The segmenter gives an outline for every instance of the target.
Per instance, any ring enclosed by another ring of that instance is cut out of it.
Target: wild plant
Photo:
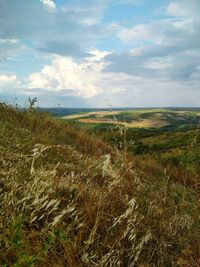
[[[71,126],[40,113],[21,112],[0,104],[0,205],[0,266],[64,266],[77,267],[108,266],[112,267],[137,266],[200,266],[199,241],[200,226],[199,221],[200,202],[198,194],[194,189],[186,187],[173,181],[166,171],[160,172],[156,175],[145,166],[134,167],[133,158],[125,157],[125,152],[121,157],[119,149],[116,153],[108,145],[90,136],[85,132],[78,131]]]

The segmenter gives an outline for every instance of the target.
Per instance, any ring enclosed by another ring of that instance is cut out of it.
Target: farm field
[[[200,116],[200,111],[197,109],[135,109],[131,110],[97,111],[84,112],[62,117],[66,121],[86,130],[91,134],[95,136],[100,137],[107,143],[122,151],[125,150],[130,155],[134,155],[134,158],[140,162],[145,161],[145,162],[150,161],[152,165],[160,166],[161,169],[168,169],[170,173],[174,172],[178,173],[182,170],[198,170],[199,166],[197,152],[199,148],[200,134],[199,128]],[[194,147],[196,152],[192,154]]]
[[[133,110],[123,110],[105,111],[83,112],[79,114],[73,114],[65,116],[62,116],[63,119],[68,120],[72,120],[76,121],[90,125],[91,124],[96,124],[100,125],[104,124],[121,125],[130,128],[144,128],[148,129],[153,128],[164,128],[162,127],[168,128],[173,127],[175,128],[194,127],[198,125],[200,121],[200,112],[197,110],[183,110],[175,109],[177,110],[167,109],[138,109]]]

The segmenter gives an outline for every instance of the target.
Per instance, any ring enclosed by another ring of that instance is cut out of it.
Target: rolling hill
[[[192,109],[188,110],[189,109],[136,109],[132,110],[95,111],[85,112],[67,115],[62,117],[63,119],[79,121],[80,122],[90,124],[119,124],[125,126],[129,128],[161,128],[165,127],[166,128],[171,127],[182,128],[190,126],[190,127],[198,125],[200,121],[200,111]]]
[[[200,230],[198,176],[197,170],[188,170],[180,175],[181,169],[176,173],[171,173],[148,154],[136,156],[128,151],[125,146],[121,147],[105,138],[109,130],[95,133],[84,129],[75,123],[54,118],[45,112],[40,112],[34,109],[21,111],[1,103],[0,108],[0,206],[0,266],[68,266],[72,267],[101,266],[200,266],[200,245],[199,236]],[[148,131],[148,142],[154,142],[155,135],[150,136]],[[117,131],[113,131],[111,136],[122,137]],[[116,112],[115,116],[122,115]],[[196,175],[194,180],[192,173]]]

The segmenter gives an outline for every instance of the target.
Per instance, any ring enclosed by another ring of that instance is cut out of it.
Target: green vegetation
[[[184,130],[175,131],[160,129],[128,129],[121,126],[105,124],[88,130],[83,128],[77,122],[65,121],[56,119],[44,112],[39,112],[33,108],[26,111],[20,111],[4,104],[0,104],[0,224],[0,266],[67,266],[72,267],[105,266],[200,266],[200,245],[199,162],[200,144],[197,130],[188,128]]]
[[[134,109],[136,110],[131,110],[97,111],[93,111],[77,114],[67,116],[63,116],[64,119],[70,120],[74,120],[82,123],[91,124],[118,124],[122,125],[128,128],[137,128],[158,129],[162,128],[169,129],[181,129],[195,127],[199,124],[200,116],[200,111],[196,110],[165,109]]]
[[[105,113],[100,112],[96,112],[91,116],[96,116],[94,120],[87,121],[80,120],[78,113],[70,121],[91,133],[101,137],[105,142],[110,144],[118,149],[122,149],[126,148],[127,151],[141,161],[144,158],[150,158],[156,162],[155,164],[161,164],[165,168],[177,167],[182,170],[189,169],[195,171],[199,168],[198,158],[199,152],[198,148],[199,138],[199,109],[184,110],[178,109],[144,109],[142,110],[129,110],[109,112]],[[148,127],[129,127],[129,124],[134,125],[133,121],[139,121],[143,123],[143,119],[154,120],[152,119],[163,120],[166,125],[162,127]],[[110,118],[110,123],[104,123],[104,118]],[[85,119],[88,118],[86,112],[85,114]],[[193,146],[194,140],[196,140],[196,142]]]

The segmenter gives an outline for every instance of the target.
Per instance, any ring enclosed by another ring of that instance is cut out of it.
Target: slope
[[[200,266],[200,260],[199,250],[200,246],[199,235],[200,231],[199,204],[199,197],[195,191],[180,184],[171,181],[167,173],[163,171],[158,176],[148,175],[148,170],[142,170],[140,165],[134,163],[134,159],[123,152],[119,152],[105,143],[68,123],[51,118],[48,114],[39,112],[33,109],[26,111],[20,111],[4,104],[0,104],[0,200],[0,262],[1,266],[115,266]]]

